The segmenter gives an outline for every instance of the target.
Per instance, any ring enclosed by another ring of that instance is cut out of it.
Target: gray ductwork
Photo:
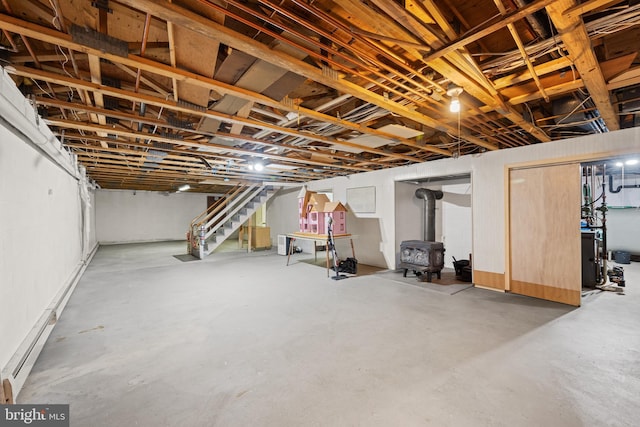
[[[538,18],[543,14],[540,11],[526,16],[525,18],[538,37],[542,40],[549,38],[549,32],[543,22]],[[533,2],[530,0],[514,0],[519,9],[525,8],[525,7]]]
[[[418,188],[415,193],[416,197],[424,200],[424,234],[423,239],[426,241],[435,242],[435,218],[436,200],[442,199],[443,195],[442,191],[423,188]]]

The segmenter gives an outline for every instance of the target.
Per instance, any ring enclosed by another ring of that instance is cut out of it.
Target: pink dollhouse
[[[298,196],[299,219],[300,233],[311,234],[324,235],[328,234],[329,218],[332,218],[332,230],[334,235],[346,234],[346,216],[347,208],[340,202],[331,202],[325,194],[308,191],[303,187]]]

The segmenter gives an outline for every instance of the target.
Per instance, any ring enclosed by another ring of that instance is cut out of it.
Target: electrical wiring
[[[610,35],[637,25],[640,15],[640,4],[632,6],[626,7],[622,10],[584,24],[587,32],[590,38],[595,38],[599,36]],[[501,55],[501,57],[487,63],[483,65],[483,72],[490,76],[500,75],[512,71],[525,65],[519,50],[515,49]],[[560,40],[556,40],[557,35],[553,34],[551,38],[526,46],[525,50],[531,59],[534,60],[551,53],[555,51],[559,54],[566,57],[565,46]],[[484,53],[484,55],[489,55],[496,56],[496,53]],[[575,81],[575,70],[574,75]]]
[[[567,123],[550,125],[542,125],[539,127],[543,128],[550,129],[566,127],[573,127],[586,124],[592,123],[597,121],[601,119],[599,117],[595,117],[595,118],[584,120]]]
[[[556,122],[556,126],[560,126],[564,120],[568,119],[571,116],[588,101],[592,98],[589,96],[586,98],[561,119],[557,121]]]
[[[51,94],[43,89],[38,83],[35,79],[31,79],[32,82],[44,93],[51,98],[55,99],[55,97]]]

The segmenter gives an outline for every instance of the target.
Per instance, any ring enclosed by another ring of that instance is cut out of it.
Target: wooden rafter
[[[619,118],[613,107],[608,90],[597,59],[593,50],[584,24],[578,15],[564,15],[563,12],[577,4],[574,0],[559,0],[547,7],[548,14],[558,31],[564,45],[568,47],[568,55],[578,71],[583,82],[607,127],[611,131],[620,129]]]

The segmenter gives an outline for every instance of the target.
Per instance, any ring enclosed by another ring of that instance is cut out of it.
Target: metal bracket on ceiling
[[[98,9],[103,10],[109,13],[113,13],[113,11],[109,6],[109,0],[95,0],[91,2],[91,6]]]
[[[73,24],[70,29],[70,33],[72,37],[72,41],[81,44],[100,50],[104,52],[123,57],[127,57],[129,52],[128,49],[128,44],[126,41],[115,38],[99,32],[92,29]]]

